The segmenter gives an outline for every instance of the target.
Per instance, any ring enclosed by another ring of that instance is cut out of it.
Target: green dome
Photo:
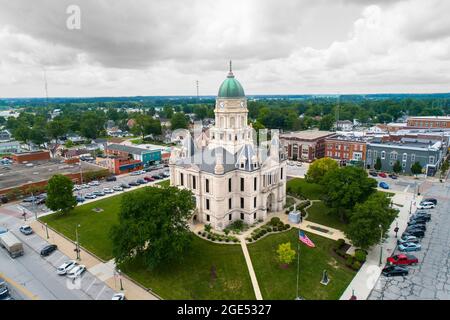
[[[243,88],[241,84],[235,79],[233,74],[231,70],[227,77],[228,78],[224,80],[219,89],[218,96],[220,98],[240,98],[245,97],[244,89]]]

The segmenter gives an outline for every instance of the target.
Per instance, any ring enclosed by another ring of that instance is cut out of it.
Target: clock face
[[[225,108],[224,107],[224,102],[220,102],[220,104],[219,104],[221,109]]]
[[[242,101],[241,100],[240,104],[243,109],[244,106],[244,102]]]

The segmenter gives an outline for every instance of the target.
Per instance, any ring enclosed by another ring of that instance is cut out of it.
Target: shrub
[[[225,229],[224,230],[225,235],[228,235],[230,232],[231,231],[227,228]]]
[[[352,265],[352,269],[354,269],[356,271],[360,269],[361,267],[361,263],[358,261],[354,261],[354,263]]]
[[[264,229],[262,229],[260,232],[261,235],[264,235],[268,232]]]
[[[285,224],[284,227],[285,230],[287,230],[291,227],[290,226],[289,224]]]
[[[355,259],[351,256],[350,256],[349,257],[348,256],[346,260],[346,264],[348,267],[352,267],[354,260]]]
[[[212,227],[210,226],[212,225],[208,224],[207,225],[206,224],[204,228],[206,232],[210,232]]]
[[[203,233],[200,231],[198,231],[198,235],[201,235]]]
[[[335,252],[336,251],[342,248],[345,244],[345,240],[343,239],[339,239],[335,242],[334,246],[335,244],[334,250],[335,248]]]
[[[356,261],[357,261],[361,264],[365,262],[366,261],[367,253],[363,250],[358,249],[358,250],[355,251],[355,256],[354,256]]]
[[[280,218],[276,217],[272,217],[274,218],[271,218],[270,222],[271,223],[269,224],[274,226],[280,223],[281,219],[280,221]]]
[[[208,234],[207,237],[209,239],[211,239],[211,234]]]
[[[231,240],[228,238],[229,237],[225,238],[225,242],[229,242]]]
[[[233,238],[232,240],[234,243],[238,242],[238,239],[237,238]]]

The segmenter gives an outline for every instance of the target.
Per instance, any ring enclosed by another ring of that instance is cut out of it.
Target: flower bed
[[[257,240],[269,233],[274,233],[284,231],[290,229],[291,226],[289,224],[285,224],[277,217],[273,217],[269,222],[262,226],[252,231],[251,237],[246,238],[247,242],[252,242]]]

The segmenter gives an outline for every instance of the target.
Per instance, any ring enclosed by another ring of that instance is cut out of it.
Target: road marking
[[[12,279],[6,276],[2,273],[0,271],[0,276],[4,279],[16,289],[29,298],[33,300],[39,300],[39,297],[35,295],[29,290],[23,286]]]
[[[408,190],[410,186],[409,183],[404,190],[405,191],[402,191],[406,193]]]

